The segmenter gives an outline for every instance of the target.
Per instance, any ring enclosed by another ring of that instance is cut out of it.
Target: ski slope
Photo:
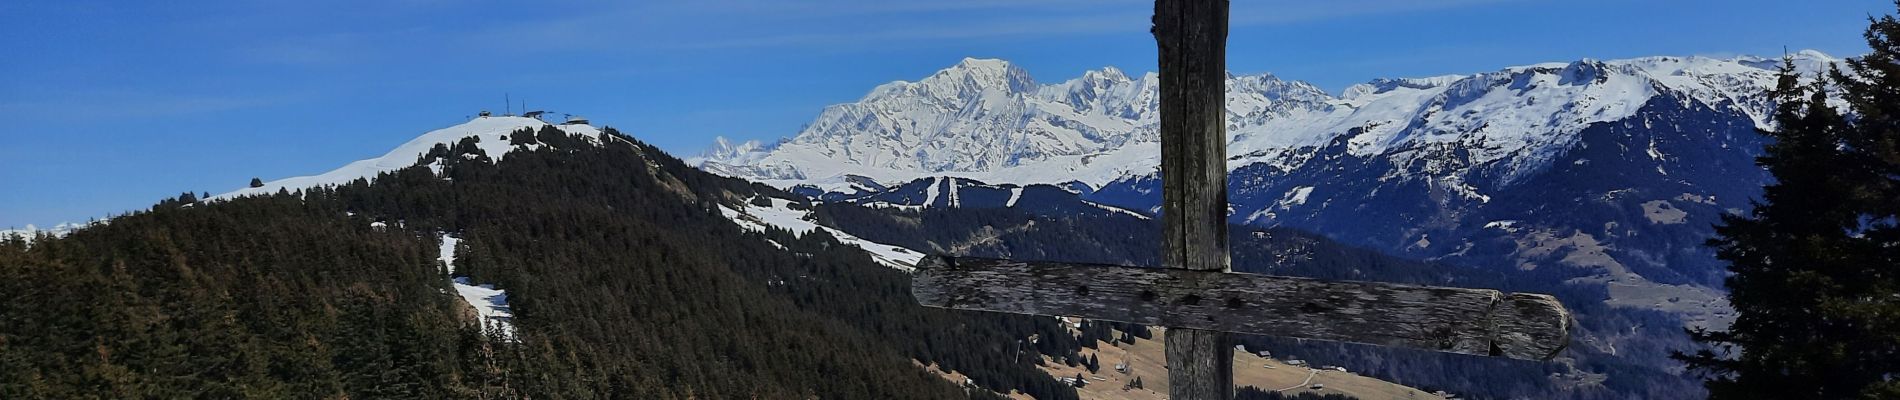
[[[740,210],[722,206],[721,211],[726,217],[747,230],[756,231],[764,231],[768,227],[775,227],[803,235],[819,229],[824,230],[842,243],[863,249],[876,261],[892,268],[908,272],[913,271],[918,262],[924,257],[923,253],[901,247],[869,241],[839,230],[817,224],[808,220],[809,212],[789,209],[790,200],[772,198],[772,207],[761,207],[748,203]]]
[[[505,339],[514,339],[514,328],[512,324],[512,310],[508,303],[508,296],[505,290],[496,289],[492,284],[472,284],[468,277],[452,277],[452,285],[459,296],[476,311],[485,329],[494,329]],[[460,239],[442,233],[440,240],[439,259],[443,264],[445,274],[453,274],[455,270],[455,252]]]

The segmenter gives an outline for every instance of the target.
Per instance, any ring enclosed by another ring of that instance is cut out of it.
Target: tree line
[[[707,174],[611,129],[598,140],[545,128],[509,134],[521,146],[497,162],[470,139],[433,148],[416,166],[341,185],[207,203],[189,194],[66,236],[0,242],[0,398],[633,398],[985,398],[1014,391],[1048,399],[1075,399],[1075,391],[1035,368],[1041,357],[1074,355],[1080,344],[1050,319],[923,309],[909,297],[909,275],[883,266],[822,233],[748,232],[727,221],[718,209],[761,196],[794,197],[769,187]],[[438,235],[461,237],[455,274],[507,290],[517,332],[511,339],[480,329],[436,262]],[[976,391],[919,368],[921,362],[971,376]],[[1048,338],[1027,346],[1018,343],[1031,336]]]

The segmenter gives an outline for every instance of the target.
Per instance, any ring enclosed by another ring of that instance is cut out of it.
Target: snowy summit
[[[275,193],[279,191],[345,184],[355,180],[373,178],[380,173],[399,170],[416,164],[418,158],[438,144],[452,145],[464,138],[475,137],[478,145],[491,158],[499,160],[516,148],[506,137],[509,133],[522,129],[539,129],[545,126],[554,126],[571,135],[583,135],[599,141],[601,130],[583,123],[557,125],[534,118],[507,116],[483,116],[461,124],[429,132],[401,145],[379,157],[357,161],[331,171],[317,175],[294,177],[264,182],[262,186],[241,189],[211,197],[214,199],[226,199],[243,196]]]

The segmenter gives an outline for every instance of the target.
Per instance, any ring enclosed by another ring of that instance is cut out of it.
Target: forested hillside
[[[491,160],[472,139],[434,149],[413,167],[347,185],[214,202],[187,195],[64,237],[11,238],[0,245],[0,398],[817,398],[960,398],[1018,391],[1046,399],[1075,398],[1074,392],[1029,364],[1042,357],[1015,357],[1020,338],[1042,337],[1024,350],[1063,358],[1079,345],[1052,319],[941,311],[917,307],[908,294],[909,277],[817,232],[800,237],[784,232],[746,233],[719,214],[716,207],[762,196],[792,197],[766,187],[702,173],[609,129],[604,142],[547,129],[511,133],[518,148],[500,161]],[[442,233],[460,238],[455,273],[507,290],[517,332],[513,338],[480,334],[465,303],[455,297],[435,253]],[[921,361],[968,375],[983,390],[967,390],[915,366]]]

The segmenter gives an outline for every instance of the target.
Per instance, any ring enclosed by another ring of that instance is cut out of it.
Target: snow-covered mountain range
[[[1768,128],[1778,58],[1653,57],[1535,64],[1466,75],[1374,80],[1331,94],[1312,85],[1268,75],[1230,76],[1226,100],[1234,223],[1301,228],[1351,243],[1406,256],[1517,270],[1596,288],[1610,304],[1672,311],[1697,324],[1721,324],[1729,318],[1718,288],[1723,273],[1702,242],[1722,214],[1744,211],[1768,177],[1752,164],[1763,143],[1757,128]],[[1111,67],[1055,84],[1041,84],[1005,61],[968,59],[921,80],[880,85],[858,102],[828,107],[799,134],[771,145],[724,143],[694,161],[705,170],[795,189],[802,193],[897,206],[942,206],[950,203],[893,203],[890,199],[931,199],[917,188],[938,188],[942,177],[965,178],[969,185],[1055,185],[1091,203],[1152,212],[1159,201],[1155,74],[1131,77]],[[1799,71],[1810,75],[1839,59],[1811,50],[1789,55]]]
[[[1055,84],[1039,84],[1023,70],[1002,60],[967,59],[916,82],[900,81],[878,86],[858,102],[829,106],[799,134],[772,145],[718,143],[695,161],[710,171],[786,186],[813,185],[834,189],[849,189],[851,174],[889,185],[927,176],[960,176],[993,183],[1062,183],[1074,181],[1098,187],[1114,180],[1151,174],[1158,163],[1156,74],[1131,77],[1111,67]],[[1375,80],[1332,94],[1304,82],[1283,80],[1273,75],[1229,75],[1227,105],[1232,166],[1260,163],[1289,166],[1305,161],[1291,155],[1298,148],[1319,146],[1344,137],[1352,154],[1409,156],[1403,150],[1448,144],[1470,151],[1473,164],[1498,163],[1523,175],[1544,166],[1588,125],[1626,119],[1652,99],[1665,96],[1694,101],[1747,115],[1758,125],[1765,125],[1770,106],[1761,94],[1773,84],[1778,59],[1744,56],[1731,58],[1661,57],[1534,64],[1475,74]],[[1813,50],[1792,54],[1800,70],[1813,71],[1837,59]]]

